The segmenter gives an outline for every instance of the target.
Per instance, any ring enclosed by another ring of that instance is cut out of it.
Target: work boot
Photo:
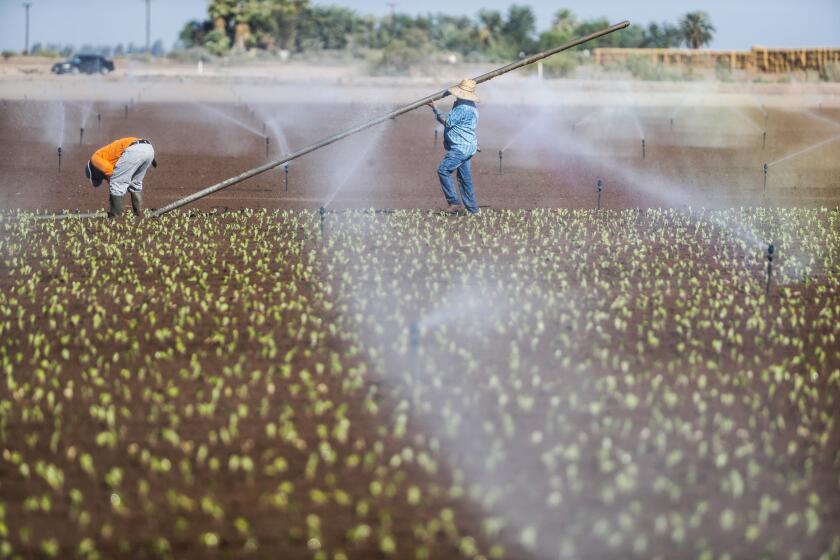
[[[143,201],[142,192],[130,192],[133,214],[138,217],[143,217]]]
[[[108,212],[109,218],[119,218],[122,213],[124,204],[123,203],[123,196],[117,196],[112,194],[109,198],[110,202],[110,208]]]

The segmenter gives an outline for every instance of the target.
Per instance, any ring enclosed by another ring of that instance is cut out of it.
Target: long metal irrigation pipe
[[[367,122],[329,137],[274,161],[269,162],[173,202],[150,213],[153,217],[164,214],[221,190],[234,185],[345,138],[423,106],[432,101],[443,99],[450,94],[445,89]],[[629,20],[614,25],[546,51],[522,59],[479,76],[474,79],[479,84],[515,70],[529,65],[553,55],[630,26]]]

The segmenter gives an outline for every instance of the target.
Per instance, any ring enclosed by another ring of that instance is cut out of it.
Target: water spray
[[[84,127],[81,127],[80,130],[80,136],[79,145],[81,146],[83,143],[84,131],[85,131]]]
[[[239,183],[346,138],[424,106],[433,101],[440,100],[450,95],[446,88],[376,118],[333,135],[285,156],[278,160],[268,162],[198,191],[155,210],[149,215],[156,217],[181,207],[219,191]],[[518,69],[532,64],[540,60],[626,28],[631,24],[628,20],[622,22],[568,42],[549,50],[526,57],[476,77],[474,80],[478,85]]]
[[[764,186],[763,190],[766,195],[767,186],[768,176],[769,167],[767,163],[765,163],[763,167],[764,179]]]
[[[289,188],[289,163],[285,163],[287,164],[284,164],[285,184],[285,192],[288,192]]]
[[[410,370],[414,378],[418,377],[418,364],[420,329],[418,321],[412,321],[409,327],[409,338],[410,360]]]
[[[597,200],[597,209],[600,210],[601,208],[601,199],[603,188],[603,180],[599,177],[596,182]]]
[[[768,263],[767,268],[766,288],[766,292],[769,296],[772,278],[772,270],[774,253],[775,249],[773,244],[769,244],[767,251],[767,259]]]
[[[62,153],[62,147],[59,146],[57,149],[58,163],[58,169],[59,173],[61,171]]]
[[[646,158],[646,143],[645,139],[643,139],[641,140],[642,152],[643,160],[647,159]]]
[[[502,172],[503,154],[503,150],[499,150],[498,152],[499,164],[499,174],[503,173]]]

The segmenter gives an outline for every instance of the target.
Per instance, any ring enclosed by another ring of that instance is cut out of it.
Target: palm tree
[[[688,13],[680,20],[680,28],[683,39],[689,48],[698,49],[708,44],[712,41],[715,29],[710,20],[708,13],[701,11]]]

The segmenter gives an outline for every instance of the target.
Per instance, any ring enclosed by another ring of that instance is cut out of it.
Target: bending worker
[[[448,205],[447,211],[456,213],[461,211],[461,201],[469,214],[479,214],[479,209],[475,200],[470,161],[478,149],[476,130],[479,115],[476,105],[479,100],[475,92],[476,82],[470,79],[464,79],[459,85],[447,90],[450,94],[457,98],[452,110],[446,115],[439,112],[434,101],[429,103],[437,120],[444,125],[444,147],[447,151],[438,169],[438,173],[444,196]],[[460,201],[454,188],[451,177],[452,171],[456,171],[461,193]]]
[[[133,213],[138,216],[142,216],[142,183],[149,166],[157,167],[153,146],[148,140],[132,137],[128,137],[117,140],[95,152],[86,167],[85,174],[94,187],[99,187],[104,179],[109,182],[110,206],[108,215],[113,218],[121,216],[123,208],[123,196],[130,191]]]

